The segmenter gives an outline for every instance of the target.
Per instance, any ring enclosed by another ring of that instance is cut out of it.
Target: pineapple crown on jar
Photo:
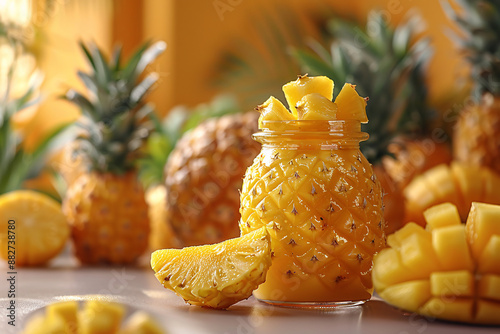
[[[154,61],[166,48],[166,42],[159,41],[153,44],[148,42],[142,45],[126,63],[122,64],[121,55],[121,47],[117,47],[109,61],[95,43],[84,44],[80,41],[80,46],[90,66],[89,72],[77,71],[78,76],[87,89],[87,97],[71,88],[64,97],[81,108],[82,116],[77,124],[83,131],[77,138],[78,143],[76,153],[82,153],[90,169],[103,173],[122,174],[135,168],[135,163],[140,156],[144,141],[148,138],[153,126],[149,120],[149,116],[153,111],[152,106],[144,102],[145,98],[158,80],[158,74],[154,72],[150,73],[141,79],[146,67]]]
[[[451,37],[456,41],[464,55],[471,65],[471,76],[474,81],[474,88],[472,92],[472,96],[478,103],[484,93],[488,92],[496,96],[500,96],[500,1],[496,0],[462,0],[453,2],[460,6],[460,12],[456,11],[447,0],[441,2],[444,9],[449,18],[454,21],[461,30],[461,36],[451,32]]]
[[[293,50],[293,54],[304,70],[314,75],[325,75],[341,82],[354,82],[359,93],[370,98],[370,102],[366,109],[370,123],[364,126],[364,130],[370,134],[370,138],[360,146],[363,153],[371,163],[375,164],[388,154],[388,145],[395,136],[402,134],[419,134],[427,132],[429,123],[436,115],[427,102],[427,91],[425,83],[424,72],[432,53],[428,38],[422,38],[418,35],[422,22],[418,16],[414,16],[409,20],[392,27],[380,12],[372,11],[368,15],[365,29],[355,23],[337,18],[330,19],[324,28],[328,46],[316,41],[310,42],[310,48]],[[339,94],[339,89],[334,90],[335,95]]]

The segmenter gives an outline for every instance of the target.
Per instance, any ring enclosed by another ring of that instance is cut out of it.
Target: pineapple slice
[[[164,287],[173,291],[184,299],[189,304],[214,308],[226,308],[237,302],[249,297],[254,289],[264,282],[267,271],[271,264],[270,236],[267,229],[263,227],[241,237],[228,240],[219,244],[188,247],[180,250],[176,249],[168,249],[155,251],[151,257],[151,265],[157,279]]]
[[[456,206],[452,204],[447,202],[447,203],[440,204],[432,207],[424,211],[424,216],[427,223],[426,228],[430,231],[446,226],[459,225],[461,224],[461,220]]]
[[[277,121],[292,120],[296,119],[285,107],[279,100],[272,96],[262,104],[255,109],[260,112],[260,116],[258,121],[258,125],[259,129],[263,129],[263,121]]]
[[[336,119],[337,105],[327,98],[320,94],[316,93],[312,93],[305,96],[297,103],[296,108],[299,120],[323,120],[328,121]]]
[[[69,333],[77,333],[78,325],[78,321],[77,317],[78,311],[78,302],[74,301],[68,301],[52,304],[46,307],[46,312],[47,318],[51,321],[56,321],[55,318],[59,318],[63,320],[65,324],[66,331]]]
[[[388,303],[409,311],[446,320],[485,324],[500,325],[498,315],[500,311],[500,206],[480,203],[473,203],[466,225],[461,224],[457,208],[448,202],[434,207],[424,212],[428,223],[426,230],[412,222],[387,238],[389,248],[382,251],[374,258],[373,279],[375,289]]]
[[[86,302],[85,306],[79,315],[79,326],[80,324],[79,333],[82,334],[109,334],[118,333],[125,311],[124,307],[119,304],[95,300],[91,300]]]
[[[331,101],[333,98],[333,92],[334,84],[332,80],[325,76],[309,77],[307,75],[299,76],[297,80],[290,82],[286,84],[282,87],[284,93],[290,109],[296,120],[298,118],[297,115],[296,104],[305,96],[312,93],[317,93],[323,96]]]
[[[144,312],[138,311],[131,316],[126,323],[121,333],[119,334],[163,334],[163,331],[159,325],[151,316]]]
[[[0,256],[7,261],[12,253],[12,249],[15,248],[15,265],[20,266],[34,266],[43,265],[59,254],[65,245],[70,233],[66,219],[62,212],[60,204],[48,196],[34,191],[24,190],[19,190],[0,195]],[[12,236],[15,236],[15,247],[7,247],[12,245]]]
[[[368,123],[368,120],[366,112],[366,106],[367,104],[366,99],[359,96],[355,89],[356,86],[348,83],[345,83],[342,89],[339,93],[335,100],[338,108],[337,119],[346,120],[357,120],[363,123]]]

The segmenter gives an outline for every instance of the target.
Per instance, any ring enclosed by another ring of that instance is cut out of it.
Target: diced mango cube
[[[483,300],[480,300],[477,302],[476,321],[478,323],[489,325],[498,325],[498,318],[500,314],[500,303],[498,302],[487,301]]]
[[[430,285],[429,280],[419,280],[413,281],[405,282],[390,286],[384,290],[379,292],[379,295],[388,302],[403,309],[414,312],[431,298]]]
[[[473,312],[473,300],[469,298],[460,299],[454,298],[444,298],[434,297],[425,304],[419,309],[419,313],[427,316],[436,317],[436,316],[442,319],[453,321],[467,322],[471,322],[473,320],[472,316]]]
[[[322,95],[331,101],[333,97],[333,92],[334,84],[332,80],[325,76],[308,77],[307,74],[303,76],[299,76],[297,80],[290,82],[286,84],[282,87],[284,93],[290,109],[293,115],[297,118],[297,112],[295,107],[297,103],[305,96],[312,93],[317,93]]]
[[[373,268],[372,276],[375,286],[377,286],[379,290],[383,290],[389,286],[411,280],[413,280],[413,274],[405,267],[403,265],[397,251],[390,248],[385,248],[375,256],[378,265]]]
[[[400,249],[401,255],[401,260],[404,266],[413,272],[414,279],[427,279],[432,272],[439,269],[439,262],[432,246],[432,242],[431,235],[428,233],[424,235],[416,233],[405,238]]]
[[[484,275],[479,279],[478,286],[478,295],[483,298],[496,300],[500,301],[500,275]]]
[[[481,255],[478,261],[478,273],[485,274],[495,274],[500,275],[500,235],[493,235],[488,242]]]
[[[426,229],[431,231],[434,229],[452,225],[460,225],[461,221],[459,213],[457,208],[454,204],[447,202],[432,207],[424,211],[424,216],[427,223]]]
[[[462,194],[463,198],[463,203],[471,203],[475,201],[483,201],[483,184],[481,178],[481,169],[478,167],[465,165],[460,163],[451,163],[451,170],[455,180],[459,187],[458,191]],[[458,206],[458,207],[462,220],[466,219],[470,208],[468,205]]]
[[[483,251],[492,235],[500,235],[500,206],[482,203],[473,202],[466,224],[467,240],[469,244],[473,255],[476,260],[479,259]]]
[[[415,234],[418,234],[423,236],[427,235],[429,238],[430,234],[427,230],[426,232],[420,225],[412,222],[405,225],[400,229],[394,233],[388,236],[387,241],[388,245],[393,248],[399,249],[406,238],[407,238]]]
[[[467,270],[463,270],[459,271],[439,272],[432,273],[430,277],[431,291],[432,295],[436,297],[452,296],[459,297],[464,297],[462,296],[471,297],[474,293],[474,277],[473,273]]]
[[[472,271],[474,270],[474,266],[470,252],[467,244],[464,225],[454,225],[432,230],[432,244],[441,265],[442,270],[467,270]]]

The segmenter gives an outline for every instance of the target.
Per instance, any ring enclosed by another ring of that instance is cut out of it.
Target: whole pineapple
[[[165,43],[159,42],[152,45],[146,44],[141,47],[126,64],[121,64],[120,49],[113,56],[109,63],[96,45],[90,43],[89,48],[81,44],[82,49],[91,67],[90,73],[77,72],[88,90],[88,98],[73,90],[68,91],[66,98],[80,107],[82,111],[82,119],[79,123],[84,132],[78,139],[77,149],[85,164],[86,171],[70,184],[63,201],[63,210],[71,226],[75,254],[82,263],[89,264],[103,263],[126,264],[134,261],[147,249],[149,228],[148,211],[143,188],[136,175],[136,159],[141,156],[142,143],[149,135],[151,126],[147,120],[152,108],[144,103],[144,98],[157,80],[157,74],[153,72],[140,81],[139,80],[145,69],[165,48]]]
[[[384,215],[388,226],[387,233],[391,233],[400,227],[404,218],[404,198],[402,194],[403,187],[417,174],[432,166],[449,161],[450,154],[433,154],[437,152],[448,152],[446,145],[433,142],[425,136],[427,126],[431,117],[431,111],[426,101],[427,93],[425,87],[423,70],[429,58],[431,50],[426,39],[420,38],[415,39],[418,21],[412,20],[398,25],[392,28],[380,12],[369,13],[365,31],[355,24],[338,19],[332,19],[327,26],[327,33],[334,39],[328,51],[317,43],[309,50],[296,50],[295,55],[306,71],[314,75],[325,75],[340,82],[356,82],[356,91],[370,99],[366,109],[370,122],[363,128],[371,135],[367,142],[361,143],[362,152],[372,164],[386,194],[384,199],[385,207]],[[431,141],[434,146],[429,149],[423,149],[419,143]],[[335,87],[335,95],[339,94],[339,88]]]
[[[498,24],[500,17],[500,2],[491,0],[465,0],[456,2],[462,7],[461,15],[457,13],[445,2],[445,8],[448,13],[462,30],[465,36],[461,41],[462,52],[471,65],[471,76],[474,82],[474,88],[471,95],[471,103],[462,110],[455,126],[454,134],[453,153],[456,160],[490,168],[500,174],[500,30]]]
[[[168,222],[172,227],[183,244],[188,246],[219,242],[240,235],[237,222],[239,217],[239,191],[246,168],[250,165],[260,149],[260,145],[252,139],[251,135],[257,131],[258,112],[247,112],[210,119],[202,123],[181,138],[172,152],[165,167],[165,179],[167,199]]]

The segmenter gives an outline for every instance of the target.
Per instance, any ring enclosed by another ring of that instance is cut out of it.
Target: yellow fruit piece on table
[[[256,108],[256,110],[261,113],[258,121],[258,125],[259,129],[263,129],[265,127],[263,123],[265,121],[273,121],[294,120],[298,119],[291,113],[286,108],[279,100],[272,96],[261,105]],[[278,124],[275,125],[278,126]]]
[[[69,227],[61,209],[60,204],[46,195],[33,191],[21,190],[7,193],[0,196],[0,254],[3,259],[8,260],[10,255],[9,250],[15,250],[15,266],[30,266],[43,265],[61,252],[69,236]]]
[[[479,279],[478,286],[478,296],[486,299],[495,300],[500,302],[500,275],[484,275]]]
[[[478,260],[478,265],[477,272],[484,274],[496,274],[500,275],[500,235],[492,235]]]
[[[466,224],[467,240],[471,248],[473,257],[477,260],[481,255],[485,246],[487,245],[489,240],[492,235],[500,235],[500,206],[496,205],[481,203],[472,203],[471,209]]]
[[[377,266],[373,267],[372,277],[375,287],[379,293],[390,285],[401,283],[409,280],[413,280],[413,274],[402,264],[399,253],[395,250],[390,248],[386,248],[379,252],[374,258],[374,263],[376,260]]]
[[[329,99],[320,94],[316,93],[312,93],[305,96],[296,104],[296,108],[299,120],[323,120],[328,121],[336,119],[337,108],[336,104]]]
[[[125,311],[124,307],[120,304],[95,300],[86,301],[84,308],[79,315],[79,322],[80,326],[79,330],[79,334],[109,334],[118,333]]]
[[[337,115],[337,119],[344,120],[357,120],[363,123],[368,123],[368,120],[366,112],[366,107],[367,103],[364,98],[359,96],[355,89],[356,86],[348,83],[345,83],[342,89],[336,97],[335,102],[338,108]]]
[[[297,80],[290,82],[286,84],[282,87],[284,93],[290,109],[293,115],[297,118],[296,104],[305,96],[312,93],[317,93],[323,96],[331,101],[333,98],[333,92],[334,84],[332,80],[325,76],[310,77],[306,75],[302,75],[304,76],[299,76]]]
[[[127,321],[123,328],[123,330],[119,333],[124,334],[162,334],[164,333],[159,324],[148,314],[144,312],[138,311],[133,314]]]
[[[469,298],[459,299],[446,297],[444,298],[434,297],[421,307],[418,311],[420,314],[432,317],[437,317],[440,319],[463,322],[473,322],[473,300]]]
[[[454,226],[450,226],[437,229],[432,232],[432,244],[442,268],[445,270],[460,270],[464,269],[472,271],[474,270],[474,266],[470,252],[467,244],[464,225],[456,225]]]
[[[430,284],[429,280],[417,280],[413,281],[405,282],[387,287],[385,290],[378,292],[381,298],[385,299],[389,303],[403,309],[414,312],[432,297],[430,290]]]
[[[474,293],[474,277],[472,272],[467,270],[460,270],[462,271],[435,272],[430,275],[431,292],[433,296],[438,297],[450,296],[459,297],[471,297]]]
[[[189,247],[181,249],[168,249],[155,251],[151,257],[151,265],[157,279],[164,287],[173,291],[184,299],[189,304],[214,308],[226,308],[237,302],[249,297],[259,284],[264,282],[267,271],[271,264],[270,236],[268,230],[264,227],[243,236],[225,241],[219,244]]]
[[[55,303],[47,306],[46,311],[47,319],[52,319],[59,318],[63,320],[65,324],[65,327],[69,333],[77,333],[78,323],[77,317],[78,311],[78,302],[74,301],[67,301],[65,302]]]
[[[447,203],[440,204],[432,207],[424,211],[424,216],[427,223],[426,229],[430,231],[439,228],[447,226],[456,225],[460,225],[461,223],[460,215],[459,215],[457,207],[451,203],[447,202]]]

